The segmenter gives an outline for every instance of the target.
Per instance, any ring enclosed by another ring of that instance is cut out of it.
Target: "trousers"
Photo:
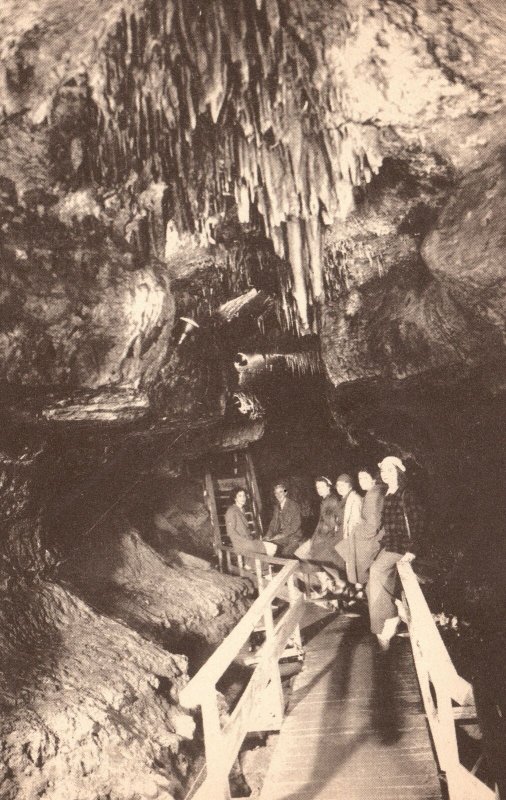
[[[373,634],[381,634],[386,620],[392,618],[397,617],[398,613],[395,603],[395,597],[398,578],[396,564],[402,558],[402,554],[385,550],[381,550],[370,568],[369,580],[366,591],[368,599],[371,630]]]

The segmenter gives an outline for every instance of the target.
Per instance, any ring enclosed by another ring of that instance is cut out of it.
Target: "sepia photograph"
[[[0,800],[506,800],[506,0],[0,0]]]

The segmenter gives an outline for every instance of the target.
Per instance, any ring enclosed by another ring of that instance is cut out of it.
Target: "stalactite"
[[[97,154],[100,172],[115,183],[127,182],[133,167],[148,182],[154,178],[173,186],[174,220],[178,227],[211,232],[214,218],[225,212],[227,196],[235,195],[240,223],[249,223],[253,204],[263,218],[266,233],[279,257],[289,256],[292,272],[290,285],[285,281],[283,301],[285,324],[306,333],[309,329],[308,303],[321,301],[324,290],[321,259],[321,237],[324,226],[347,215],[353,206],[353,186],[366,184],[382,163],[375,126],[342,124],[338,93],[322,95],[324,81],[312,82],[316,62],[324,73],[326,68],[318,51],[309,56],[294,33],[281,26],[281,0],[212,0],[204,5],[178,0],[150,0],[145,14],[121,15],[104,55],[101,112],[103,123]],[[206,115],[213,124],[220,118],[220,130],[212,135],[202,121]],[[285,253],[285,227],[289,252]],[[329,108],[323,119],[320,108]],[[134,116],[134,125],[125,125]]]
[[[297,219],[289,219],[286,224],[287,231],[288,253],[289,259],[292,269],[294,283],[292,293],[297,305],[301,333],[309,333],[308,305],[307,290],[304,269],[303,240],[301,233],[301,222]]]
[[[324,292],[321,251],[322,247],[322,241],[319,218],[313,215],[306,223],[305,229],[311,269],[310,272],[313,294],[314,299],[318,301],[322,299]]]
[[[316,349],[284,353],[237,353],[234,364],[239,378],[239,385],[243,386],[248,384],[252,377],[258,376],[265,372],[272,371],[277,367],[285,367],[291,372],[300,376],[309,374],[314,375],[322,370],[322,362],[320,354]]]
[[[322,363],[319,353],[315,351],[310,351],[308,352],[300,352],[284,354],[283,359],[285,362],[288,369],[295,374],[302,375],[309,374],[314,375],[321,371],[322,367]]]

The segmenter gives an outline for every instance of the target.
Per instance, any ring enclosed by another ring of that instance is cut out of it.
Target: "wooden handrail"
[[[253,552],[249,553],[238,553],[232,546],[222,546],[219,548],[221,552],[233,554],[237,556],[240,555],[244,558],[251,558],[259,561],[265,563],[284,566],[290,564],[297,564],[299,563],[297,559],[283,558],[272,556],[262,553]]]
[[[427,644],[425,656],[431,668],[431,673],[438,676],[443,681],[451,696],[460,705],[465,705],[474,701],[472,694],[472,688],[468,681],[459,676],[451,659],[435,623],[417,578],[410,564],[398,562],[398,570],[413,623],[414,632],[425,640]]]
[[[456,733],[456,720],[472,717],[475,706],[472,685],[458,674],[441,637],[415,574],[410,564],[406,562],[398,562],[397,567],[402,585],[414,660],[427,719],[430,728],[439,765],[446,775],[450,800],[495,800],[496,794],[461,763]],[[457,709],[453,703],[458,703],[461,708]]]
[[[203,701],[214,688],[219,680],[237,655],[251,634],[255,627],[282,587],[298,567],[298,561],[291,561],[271,580],[237,625],[194,677],[180,693],[180,701],[185,707],[192,708],[201,705]],[[273,559],[255,554],[255,558],[262,561],[274,561]]]
[[[260,595],[229,635],[179,695],[181,704],[191,709],[201,705],[206,759],[206,778],[192,800],[230,800],[229,773],[246,735],[252,731],[280,730],[284,708],[284,702],[278,661],[291,637],[300,644],[300,622],[305,604],[304,596],[295,588],[293,575],[298,567],[298,561],[287,561],[279,573],[267,580],[262,573],[262,562],[272,564],[273,560],[257,554],[252,554],[255,564]],[[256,666],[238,703],[223,725],[220,719],[216,686],[263,616],[266,640],[258,654]],[[274,624],[272,602],[284,588],[290,606]]]

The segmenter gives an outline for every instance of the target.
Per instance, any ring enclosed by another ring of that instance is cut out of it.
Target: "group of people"
[[[227,534],[234,549],[241,554],[263,553],[298,558],[303,572],[319,583],[311,597],[329,599],[345,597],[350,600],[367,596],[371,628],[383,650],[387,649],[399,623],[397,604],[397,562],[414,560],[422,532],[424,514],[421,505],[412,491],[406,484],[406,466],[397,456],[387,456],[378,465],[378,469],[363,468],[358,471],[357,480],[363,495],[354,489],[350,474],[340,474],[334,485],[325,475],[315,478],[315,489],[321,500],[318,524],[311,538],[304,540],[300,507],[288,494],[286,483],[280,482],[274,486],[275,506],[273,516],[264,540],[258,540],[248,525],[244,510],[247,502],[246,491],[239,487],[233,492],[232,503],[225,516]]]

